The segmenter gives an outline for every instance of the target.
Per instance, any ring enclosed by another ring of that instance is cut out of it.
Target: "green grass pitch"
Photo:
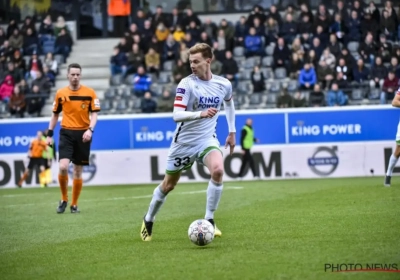
[[[351,272],[339,273],[325,272],[325,263],[358,263],[396,263],[400,270],[400,182],[395,177],[391,188],[383,188],[383,178],[368,178],[234,182],[226,183],[221,202],[215,218],[223,236],[206,247],[197,247],[190,243],[187,234],[189,224],[196,219],[203,218],[205,210],[206,184],[180,184],[168,197],[156,220],[152,242],[142,242],[139,235],[142,218],[147,209],[154,186],[128,186],[88,187],[83,189],[80,200],[81,214],[64,213],[58,216],[55,211],[59,197],[59,188],[35,189],[13,189],[0,191],[0,279],[199,279],[374,279],[400,279],[400,273],[376,272]]]

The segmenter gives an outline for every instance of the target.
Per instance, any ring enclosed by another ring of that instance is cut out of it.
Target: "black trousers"
[[[253,157],[249,149],[242,149],[244,150],[244,154],[242,158],[242,164],[239,172],[238,177],[243,177],[244,175],[245,168],[247,167],[247,164],[249,164],[252,171],[254,177],[258,176],[257,171],[256,171],[254,162]]]

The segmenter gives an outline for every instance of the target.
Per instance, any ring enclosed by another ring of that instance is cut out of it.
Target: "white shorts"
[[[399,121],[397,129],[396,138],[396,142],[399,146],[400,144],[400,121]]]
[[[204,164],[203,160],[210,152],[214,150],[218,150],[222,153],[220,149],[220,142],[216,139],[211,139],[204,142],[200,144],[192,146],[179,144],[177,143],[172,143],[168,155],[167,161],[167,165],[166,174],[173,174],[183,170],[190,169],[196,160],[199,164]]]

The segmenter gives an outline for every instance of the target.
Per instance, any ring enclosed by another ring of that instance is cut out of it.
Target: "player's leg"
[[[239,170],[238,177],[239,178],[241,179],[244,175],[244,171],[248,163],[248,158],[246,152],[247,154],[246,150],[243,150],[242,159],[242,161],[241,166]]]
[[[400,141],[396,141],[397,144],[394,152],[391,156],[389,160],[387,171],[386,173],[384,185],[388,187],[390,187],[391,183],[391,177],[395,166],[399,158],[400,154]]]
[[[205,150],[203,157],[203,162],[209,170],[211,178],[208,184],[207,193],[206,211],[205,218],[207,220],[214,226],[215,230],[215,236],[221,236],[222,234],[220,230],[216,226],[214,219],[214,213],[217,209],[220,201],[223,189],[223,177],[224,173],[223,168],[223,159],[222,152],[216,147],[210,147]]]
[[[70,209],[72,214],[73,213],[78,213],[80,212],[78,208],[78,201],[82,188],[83,183],[82,178],[82,176],[83,166],[74,164],[73,169],[73,176],[72,195],[72,199]]]
[[[191,148],[182,146],[174,143],[171,147],[168,155],[167,162],[167,168],[164,179],[158,186],[154,189],[152,199],[149,206],[148,210],[143,220],[140,234],[143,241],[151,241],[152,237],[153,229],[153,225],[156,215],[164,203],[169,192],[170,192],[174,189],[180,178],[181,171],[189,168],[193,165],[196,155],[195,150],[192,151]]]
[[[258,170],[256,170],[254,160],[250,150],[247,150],[247,155],[250,168],[253,174],[254,178],[259,178]]]
[[[72,195],[72,199],[70,209],[72,213],[79,213],[78,204],[78,200],[81,193],[82,188],[83,184],[82,176],[83,166],[89,165],[89,161],[90,153],[91,142],[83,142],[82,138],[85,131],[74,131],[74,146],[72,163],[74,164],[73,174]]]
[[[28,165],[26,169],[19,180],[17,185],[20,189],[21,188],[23,183],[29,175],[31,171],[35,166],[35,160],[34,158],[30,158]]]
[[[43,189],[43,187],[47,187],[46,176],[46,171],[48,164],[47,165],[47,160],[46,158],[42,158],[42,164],[40,166],[40,170],[39,177],[40,185]]]
[[[58,214],[64,213],[68,203],[68,168],[71,161],[73,157],[73,139],[71,136],[70,132],[64,129],[60,129],[59,148],[59,171],[58,178],[61,194],[61,200],[59,201],[59,205],[57,209]]]
[[[173,190],[178,182],[180,177],[180,171],[168,174],[167,172],[162,183],[161,183],[154,189],[152,199],[149,206],[148,210],[143,220],[140,234],[143,241],[151,241],[152,237],[153,227],[154,220],[156,215],[164,203],[169,192]]]

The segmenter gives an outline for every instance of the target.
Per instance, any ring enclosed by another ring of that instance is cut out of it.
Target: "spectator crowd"
[[[42,21],[37,24],[35,18],[27,16],[22,24],[18,24],[15,20],[11,20],[6,28],[0,28],[0,109],[8,112],[11,116],[23,118],[27,114],[30,116],[40,116],[42,109],[50,95],[52,87],[56,86],[56,78],[59,73],[59,67],[61,63],[65,63],[72,49],[73,44],[69,29],[62,17],[58,17],[57,22],[52,22],[51,16],[46,16]]]
[[[142,99],[142,112],[148,113],[172,110],[174,94],[173,89],[183,77],[191,73],[188,61],[187,50],[197,42],[204,42],[212,46],[215,56],[211,66],[212,73],[224,76],[232,82],[235,91],[240,92],[245,81],[251,85],[242,92],[268,96],[273,80],[280,80],[274,107],[339,106],[350,105],[352,100],[369,99],[371,102],[385,104],[390,101],[399,87],[400,69],[400,48],[398,44],[400,37],[400,19],[392,1],[384,1],[383,7],[377,7],[373,1],[354,0],[350,1],[338,0],[335,7],[328,8],[321,3],[314,13],[305,3],[297,7],[291,5],[280,11],[273,4],[267,11],[257,6],[246,16],[241,16],[235,23],[224,19],[217,23],[207,18],[203,21],[189,8],[182,12],[175,8],[171,13],[165,13],[160,5],[152,15],[140,9],[132,17],[131,23],[124,36],[114,48],[114,52],[110,59],[111,80],[117,76],[131,87],[133,95]],[[173,85],[169,88],[153,86],[160,83]],[[160,109],[159,102],[163,104]]]

